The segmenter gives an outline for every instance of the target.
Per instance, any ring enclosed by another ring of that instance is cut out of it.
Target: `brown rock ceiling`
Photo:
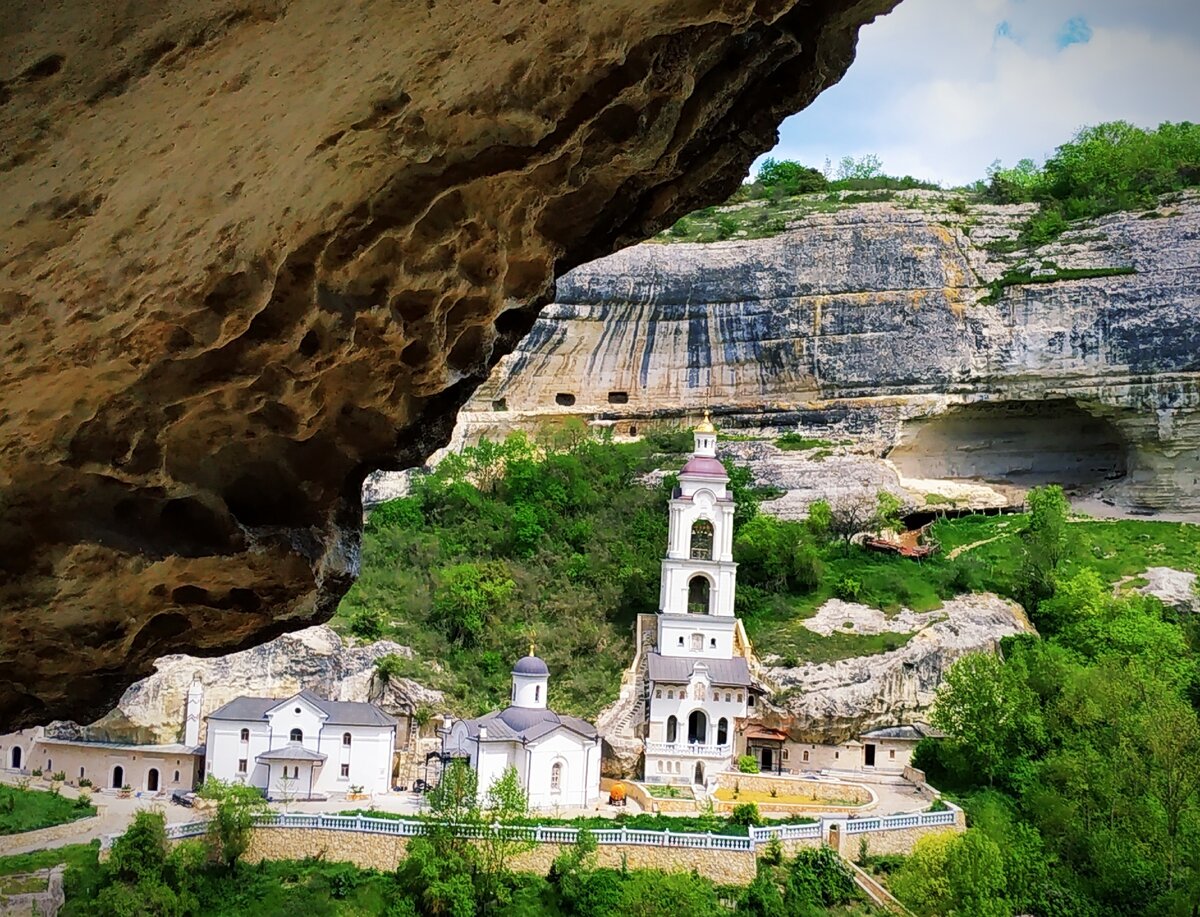
[[[361,480],[368,470],[417,464],[447,438],[459,406],[528,328],[558,273],[654,233],[688,210],[722,199],[774,139],[777,124],[839,78],[851,61],[858,28],[898,0],[493,0],[173,0],[7,0],[0,44],[0,730],[54,718],[98,715],[162,653],[225,653],[327,618],[357,570]]]

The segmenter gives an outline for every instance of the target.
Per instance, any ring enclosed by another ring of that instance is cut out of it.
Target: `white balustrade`
[[[645,741],[645,754],[669,756],[690,757],[729,758],[733,756],[733,745],[728,743],[719,745],[681,742],[672,743]]]

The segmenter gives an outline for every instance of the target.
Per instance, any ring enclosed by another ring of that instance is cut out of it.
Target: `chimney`
[[[198,673],[193,675],[193,679],[187,694],[185,710],[184,744],[189,747],[195,747],[199,745],[200,725],[204,691]]]

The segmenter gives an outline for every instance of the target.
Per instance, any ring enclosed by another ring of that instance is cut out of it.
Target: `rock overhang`
[[[493,365],[530,327],[557,273],[657,232],[687,210],[723,199],[774,140],[778,123],[839,77],[852,58],[858,27],[897,2],[580,2],[432,4],[401,18],[392,4],[265,0],[127,4],[117,10],[73,0],[54,5],[16,0],[0,43],[0,169],[7,189],[0,207],[0,315],[5,333],[0,409],[0,731],[48,719],[98,715],[165,653],[224,654],[328,617],[357,571],[361,481],[370,469],[416,466],[448,438],[457,411]]]

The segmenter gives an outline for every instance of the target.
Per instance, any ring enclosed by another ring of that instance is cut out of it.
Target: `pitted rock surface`
[[[371,469],[415,466],[448,438],[457,409],[531,325],[559,273],[658,232],[690,209],[723,200],[776,138],[777,124],[839,78],[853,57],[858,28],[898,0],[703,0],[562,0],[401,4],[383,0],[187,0],[164,3],[12,0],[0,31],[0,317],[4,347],[0,381],[0,731],[57,718],[99,715],[164,653],[227,653],[327,618],[357,571],[363,478]]]

